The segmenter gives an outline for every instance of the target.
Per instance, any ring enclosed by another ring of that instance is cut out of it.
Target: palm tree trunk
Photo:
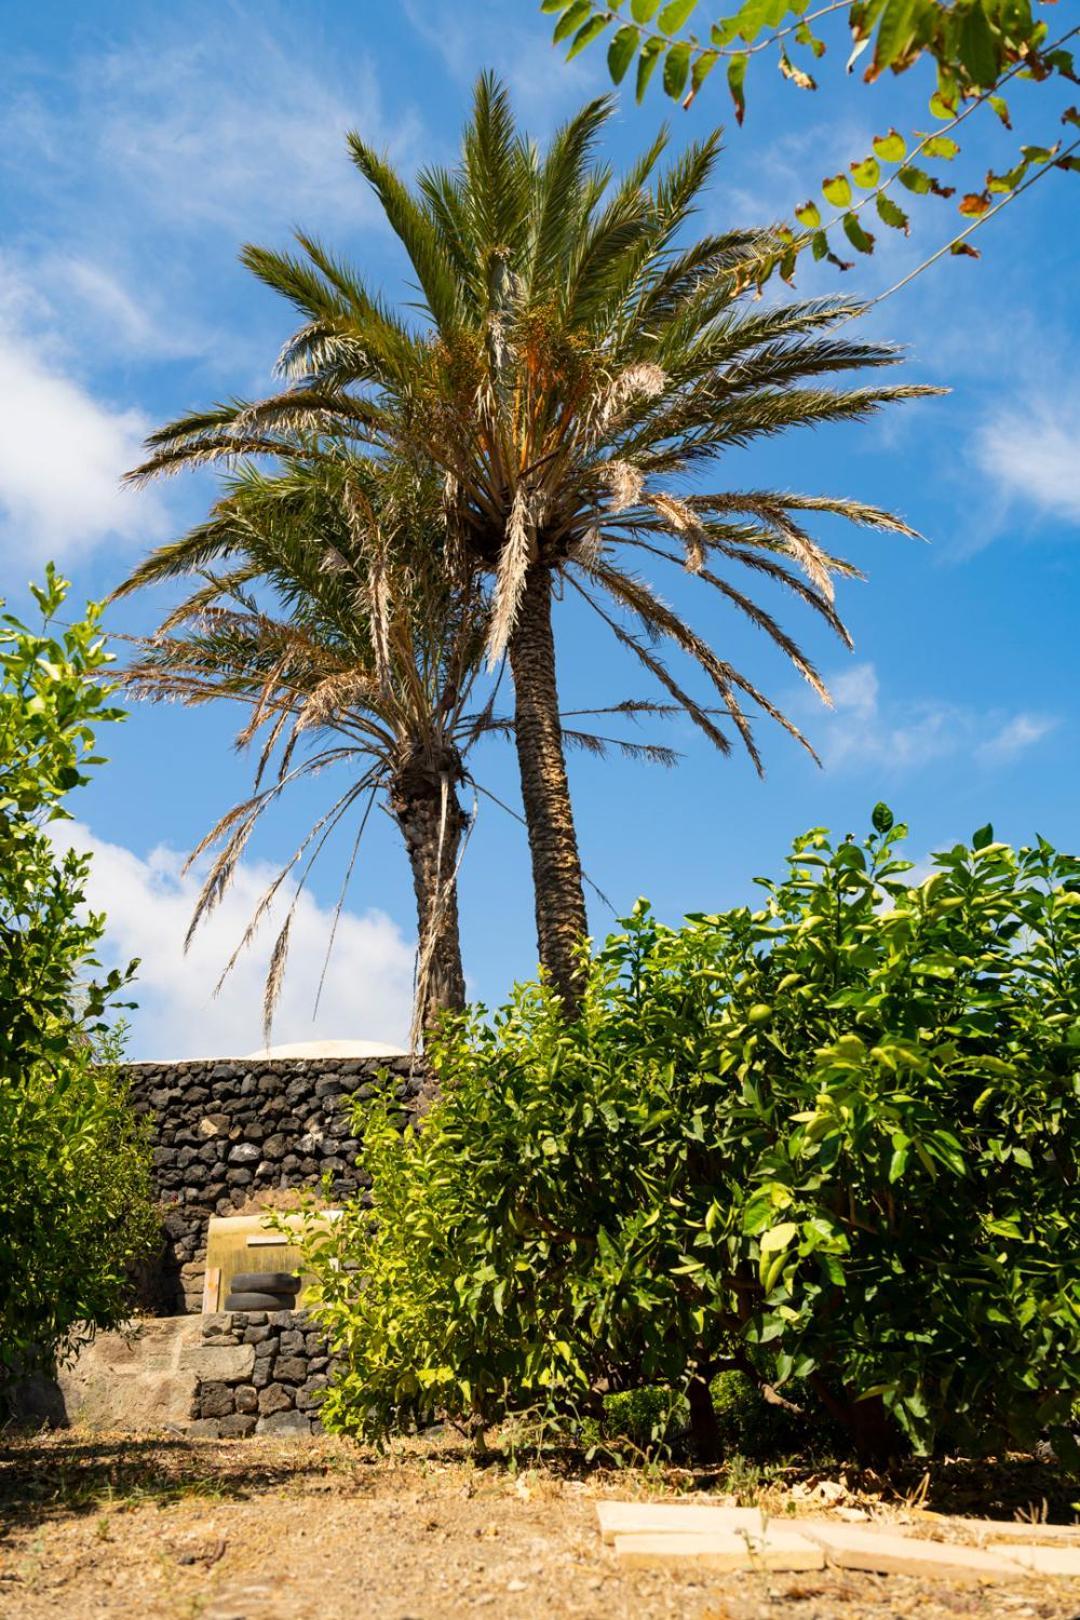
[[[565,763],[556,683],[555,652],[551,615],[551,579],[548,567],[531,566],[508,650],[515,691],[515,737],[532,864],[539,959],[562,1003],[567,1019],[577,1015],[582,987],[582,967],[577,953],[588,931],[583,882]]]
[[[417,907],[420,958],[417,991],[416,1022],[426,1035],[433,1030],[442,1013],[461,1011],[465,1005],[465,986],[460,945],[456,871],[461,839],[468,822],[457,795],[456,784],[460,777],[460,761],[453,760],[442,773],[428,761],[414,758],[397,770],[390,788],[390,807],[403,835],[410,864]]]

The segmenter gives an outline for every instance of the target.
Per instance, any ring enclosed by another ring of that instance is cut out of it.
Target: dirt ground
[[[598,1535],[594,1503],[598,1497],[664,1496],[710,1486],[715,1500],[760,1503],[772,1517],[846,1500],[849,1512],[909,1518],[916,1505],[978,1511],[1009,1518],[1032,1513],[1073,1518],[1036,1469],[947,1473],[920,1481],[834,1484],[774,1474],[770,1480],[696,1477],[673,1470],[590,1472],[555,1462],[539,1467],[499,1458],[481,1466],[448,1437],[400,1446],[384,1457],[340,1441],[252,1440],[229,1442],[66,1434],[0,1443],[0,1616],[17,1620],[376,1620],[530,1620],[553,1615],[595,1620],[867,1620],[1036,1617],[1040,1620],[1080,1620],[1080,1582],[1034,1580],[983,1588],[831,1571],[809,1575],[699,1575],[621,1569]]]

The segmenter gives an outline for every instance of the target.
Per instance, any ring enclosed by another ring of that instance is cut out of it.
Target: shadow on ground
[[[187,1498],[245,1501],[282,1489],[299,1496],[326,1489],[329,1480],[341,1494],[366,1494],[393,1459],[347,1441],[326,1439],[290,1442],[190,1441],[178,1436],[96,1436],[57,1432],[20,1437],[9,1435],[0,1443],[0,1535],[49,1520],[151,1503],[165,1505]],[[809,1466],[794,1460],[758,1464],[741,1457],[709,1470],[691,1470],[658,1459],[643,1467],[608,1468],[564,1448],[544,1448],[540,1454],[492,1449],[481,1460],[449,1436],[419,1436],[394,1448],[397,1462],[498,1472],[537,1466],[562,1480],[589,1477],[608,1495],[714,1492],[750,1505],[806,1484],[812,1491],[821,1480],[841,1482],[850,1499],[904,1502],[944,1513],[1006,1519],[1027,1518],[1075,1523],[1078,1486],[1055,1466],[1030,1457],[911,1461],[882,1476],[842,1464]]]

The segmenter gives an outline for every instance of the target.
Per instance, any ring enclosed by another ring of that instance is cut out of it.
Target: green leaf
[[[864,229],[857,215],[853,212],[847,212],[843,217],[843,229],[848,239],[857,250],[865,254],[872,254],[874,247],[875,237]]]
[[[645,42],[638,58],[636,81],[636,99],[639,104],[643,99],[649,82],[664,48],[662,41],[653,39]]]
[[[658,15],[658,27],[670,36],[678,33],[696,8],[697,0],[669,0]]]
[[[901,55],[911,41],[914,30],[913,21],[918,0],[887,0],[879,24],[874,50],[873,75],[878,75]]]
[[[872,827],[880,834],[884,834],[891,830],[894,825],[894,816],[889,806],[880,800],[874,807],[871,817]]]
[[[929,103],[929,109],[932,115],[942,121],[950,121],[956,117],[958,108],[958,101],[955,91],[946,91],[939,89],[932,94]]]
[[[870,190],[877,186],[880,180],[880,166],[876,157],[870,156],[861,161],[850,165],[852,176],[856,185],[865,190]]]
[[[638,24],[648,24],[659,8],[661,0],[631,0],[631,15]]]
[[[895,201],[886,195],[879,193],[876,199],[876,208],[879,216],[885,224],[893,228],[902,230],[907,235],[910,231],[910,222],[908,217]]]
[[[573,0],[573,2],[560,18],[556,25],[553,35],[553,43],[558,44],[575,32],[590,18],[593,9],[590,0]]]
[[[569,5],[573,3],[573,0],[541,0],[541,4],[540,9],[542,13],[549,14],[555,14],[567,9]]]
[[[734,105],[737,123],[742,126],[745,116],[745,100],[744,85],[748,61],[746,53],[739,52],[730,58],[727,71],[727,81]]]
[[[799,1230],[797,1223],[785,1221],[765,1232],[760,1239],[760,1249],[763,1254],[776,1252],[788,1248],[798,1234]]]
[[[800,22],[795,29],[795,38],[798,43],[811,49],[815,57],[819,59],[825,54],[826,48],[825,42],[814,35],[811,29],[805,22]]]
[[[561,43],[577,31],[592,18],[594,10],[593,0],[571,0],[571,4],[564,9],[555,26],[553,34],[553,43]]]
[[[827,201],[837,207],[846,207],[851,204],[852,196],[851,184],[846,175],[839,174],[822,182],[822,191]]]
[[[989,104],[1006,129],[1012,130],[1012,123],[1008,104],[1001,96],[991,95],[988,99]]]
[[[701,51],[694,59],[691,74],[691,92],[683,106],[688,106],[700,89],[702,84],[713,69],[719,59],[719,52],[712,50]]]
[[[989,822],[974,832],[971,840],[973,849],[977,851],[984,849],[994,841],[993,826]]]
[[[973,0],[960,15],[957,49],[958,55],[973,85],[985,91],[995,83],[1000,71],[998,49],[985,12],[978,0]]]
[[[667,54],[664,66],[663,81],[665,93],[672,99],[677,100],[681,98],[688,78],[691,49],[691,45],[684,41],[672,45]]]
[[[924,171],[917,167],[909,165],[898,170],[899,180],[906,188],[914,193],[922,195],[930,193],[931,187],[931,177]]]
[[[616,32],[609,45],[607,59],[609,72],[613,83],[620,84],[637,51],[640,36],[638,30],[631,25],[625,25]]]
[[[809,230],[817,230],[821,224],[821,216],[818,207],[812,200],[808,201],[798,206],[794,211],[797,221]]]
[[[923,155],[929,158],[940,158],[950,160],[954,158],[960,150],[959,143],[951,138],[943,135],[929,137],[922,148]]]
[[[872,144],[873,149],[880,160],[893,163],[902,161],[907,154],[907,145],[902,135],[895,128],[891,128],[886,135],[874,137]]]
[[[595,39],[606,30],[610,23],[610,15],[600,13],[592,17],[577,33],[567,54],[566,61],[572,60]]]

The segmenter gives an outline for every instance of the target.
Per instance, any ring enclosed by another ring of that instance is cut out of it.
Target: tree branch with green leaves
[[[748,71],[756,57],[773,57],[782,76],[801,91],[818,90],[811,68],[837,43],[848,50],[847,73],[863,62],[862,80],[870,86],[887,72],[898,76],[926,57],[936,67],[936,84],[928,109],[937,126],[932,132],[887,130],[841,172],[821,179],[820,201],[812,197],[792,209],[795,223],[777,227],[773,253],[747,265],[747,281],[761,285],[776,271],[789,281],[803,250],[843,271],[853,266],[840,252],[873,253],[876,239],[866,220],[869,207],[886,228],[910,234],[910,217],[896,196],[954,199],[965,224],[921,268],[945,255],[979,257],[969,240],[971,222],[997,215],[1001,205],[1026,188],[1033,170],[1080,170],[1076,146],[1060,136],[1019,142],[1014,161],[962,186],[948,184],[925,163],[953,163],[962,150],[954,131],[972,115],[986,109],[1010,132],[1014,114],[1002,91],[1024,82],[1056,88],[1079,83],[1071,47],[1080,25],[1052,31],[1026,0],[833,0],[812,9],[807,0],[748,0],[699,34],[693,30],[701,0],[621,0],[605,6],[593,0],[542,0],[541,11],[555,15],[554,42],[566,45],[569,60],[606,34],[608,68],[614,83],[621,84],[636,62],[636,96],[641,102],[658,69],[665,94],[688,109],[713,71],[723,66],[737,122],[746,119]],[[1055,126],[1080,126],[1078,108],[1056,106],[1051,113]]]

